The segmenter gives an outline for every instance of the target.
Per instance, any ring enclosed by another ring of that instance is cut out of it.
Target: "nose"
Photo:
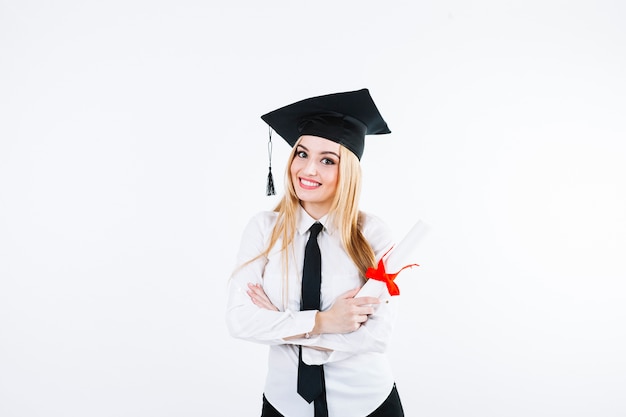
[[[308,176],[309,175],[313,176],[317,174],[317,169],[315,161],[313,159],[309,159],[305,167],[305,172]]]

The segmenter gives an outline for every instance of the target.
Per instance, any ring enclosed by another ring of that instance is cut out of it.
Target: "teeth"
[[[303,179],[301,179],[302,184],[308,186],[319,186],[320,184],[316,182],[310,181]]]

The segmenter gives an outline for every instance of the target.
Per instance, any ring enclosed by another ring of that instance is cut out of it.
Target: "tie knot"
[[[310,240],[311,238],[315,239],[319,233],[320,233],[323,228],[323,226],[321,223],[317,222],[311,226],[309,230],[311,234],[310,235]]]

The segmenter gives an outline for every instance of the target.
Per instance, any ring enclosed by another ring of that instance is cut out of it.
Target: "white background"
[[[626,6],[620,1],[252,1],[86,1],[0,0],[0,416],[259,416],[267,347],[230,338],[224,324],[225,290],[243,227],[254,212],[273,208],[279,197],[265,198],[267,128],[259,115],[288,103],[315,95],[368,87],[393,134],[368,138],[362,163],[365,180],[361,207],[385,219],[399,239],[419,217],[432,228],[415,259],[422,265],[398,277],[403,303],[390,354],[407,416],[626,416],[626,162]],[[276,136],[273,162],[279,194],[288,146]]]

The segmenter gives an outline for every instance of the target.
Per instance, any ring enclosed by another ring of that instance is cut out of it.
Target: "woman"
[[[237,260],[239,265],[230,279],[227,318],[228,329],[234,337],[270,345],[267,377],[263,398],[262,416],[311,417],[404,416],[389,364],[384,353],[389,340],[396,309],[394,300],[386,294],[380,298],[355,296],[365,281],[365,273],[392,245],[389,230],[378,218],[358,211],[361,175],[360,163],[366,135],[390,133],[367,89],[315,97],[291,104],[261,117],[293,147],[285,175],[286,192],[274,211],[260,213],[251,220],[244,232]]]

